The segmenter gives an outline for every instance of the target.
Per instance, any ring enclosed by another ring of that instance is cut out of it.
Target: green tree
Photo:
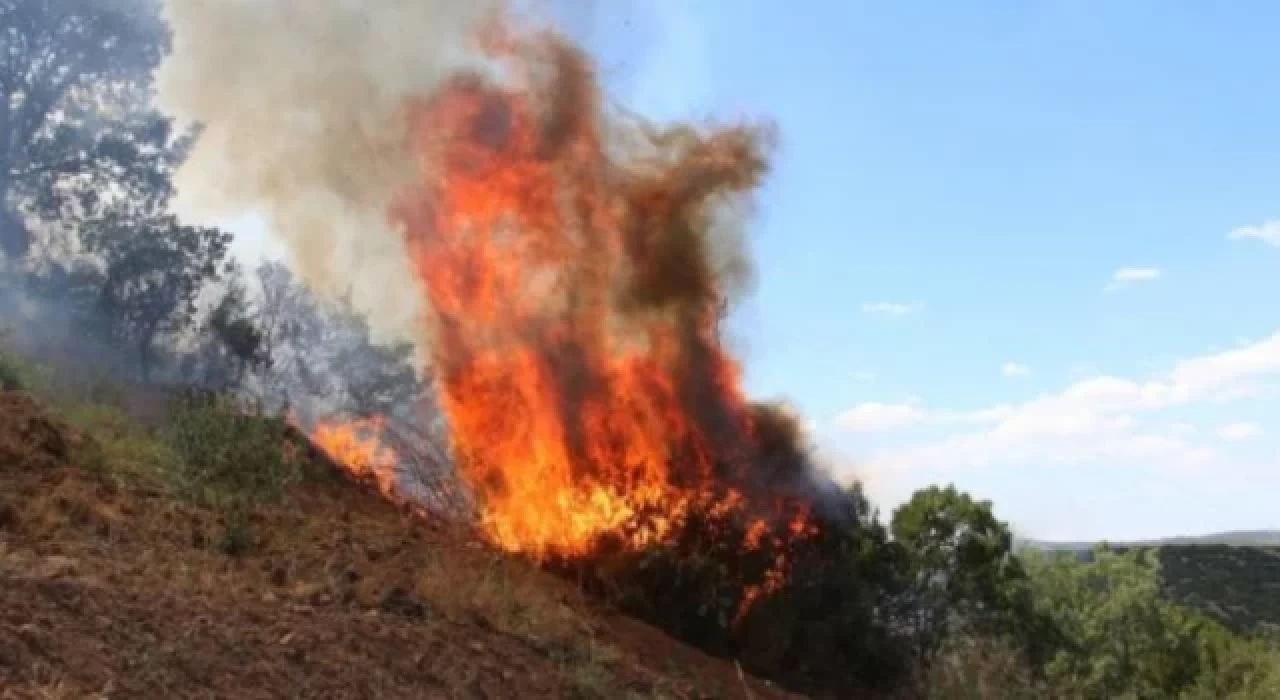
[[[83,254],[69,275],[69,286],[83,325],[112,346],[131,350],[144,378],[149,377],[161,358],[162,342],[192,329],[197,319],[199,296],[226,271],[231,235],[216,229],[182,225],[171,215],[137,218],[118,210],[86,226],[82,234]]]
[[[1214,620],[1203,618],[1200,631],[1201,651],[1201,671],[1193,687],[1183,694],[1186,700],[1269,700],[1280,697],[1280,640],[1270,636],[1246,637],[1235,635],[1222,624]]]
[[[1210,621],[1163,598],[1159,568],[1154,550],[1141,549],[1119,552],[1099,547],[1089,562],[1081,562],[1074,554],[1025,554],[1037,606],[1053,619],[1063,642],[1044,667],[1045,675],[1055,687],[1082,697],[1176,698],[1199,683],[1205,667],[1206,634],[1213,632]]]
[[[10,259],[25,256],[32,242],[27,216],[60,217],[68,212],[101,209],[105,192],[115,199],[129,199],[141,191],[151,196],[168,187],[167,174],[183,148],[174,146],[170,122],[146,107],[152,71],[167,47],[167,33],[153,0],[0,0],[0,251]]]
[[[223,275],[218,299],[208,316],[201,325],[196,351],[187,357],[185,381],[217,391],[226,391],[246,388],[251,374],[269,369],[271,362],[256,306],[252,301],[240,267],[230,264]]]
[[[910,622],[923,655],[930,656],[944,640],[962,628],[969,633],[1019,636],[1018,643],[1026,642],[1034,622],[1026,573],[1013,551],[1013,536],[1007,525],[994,516],[990,502],[976,500],[952,486],[942,488],[935,486],[920,490],[894,512],[889,529],[895,543],[904,548],[910,579],[908,592],[915,619]]]

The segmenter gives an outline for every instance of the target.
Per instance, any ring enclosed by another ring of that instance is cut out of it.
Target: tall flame
[[[766,169],[761,131],[737,126],[717,130],[625,128],[606,117],[588,60],[553,34],[521,35],[499,29],[484,35],[482,44],[508,68],[504,83],[474,75],[458,76],[437,93],[408,107],[414,143],[426,173],[420,186],[399,196],[391,216],[402,225],[431,313],[433,369],[450,426],[456,466],[477,497],[482,528],[499,547],[536,556],[587,554],[602,535],[625,532],[636,547],[662,538],[689,509],[721,509],[764,519],[773,505],[752,495],[770,477],[760,428],[740,389],[739,368],[718,344],[718,327],[725,305],[724,279],[710,250],[714,206],[723,196],[746,193],[758,185]],[[786,518],[752,527],[750,539],[788,530]],[[626,130],[630,144],[613,136]]]

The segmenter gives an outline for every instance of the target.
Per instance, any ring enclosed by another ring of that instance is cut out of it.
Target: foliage
[[[108,403],[96,402],[83,402],[66,405],[61,411],[68,423],[90,435],[105,464],[109,465],[114,477],[135,477],[150,481],[167,475],[179,461],[172,447],[153,431],[147,429],[123,410]]]
[[[978,501],[950,486],[943,488],[932,486],[916,492],[911,499],[894,512],[889,531],[906,553],[911,578],[909,590],[915,615],[911,623],[919,651],[927,658],[935,653],[939,644],[962,628],[970,633],[985,635],[1012,635],[1029,644],[1038,638],[1043,626],[1032,609],[1026,573],[1013,552],[1013,538],[1010,529],[993,515],[990,502]]]
[[[170,188],[166,177],[182,147],[173,137],[169,121],[144,108],[152,71],[167,47],[167,33],[152,0],[0,0],[0,251],[12,258],[24,256],[32,242],[25,215],[59,218],[74,209],[97,208],[104,193],[113,192],[126,200],[141,192],[152,198]]]
[[[20,367],[11,361],[6,355],[0,354],[0,391],[16,390],[24,388],[26,383]]]
[[[1152,549],[1135,549],[1121,553],[1100,547],[1088,563],[1074,556],[1031,553],[1026,556],[1037,604],[1054,622],[1062,643],[1042,670],[1050,683],[1073,696],[1153,698],[1194,697],[1267,697],[1256,693],[1276,682],[1273,649],[1269,651],[1264,642],[1239,638],[1215,621],[1173,603],[1163,596],[1158,562]]]
[[[163,338],[188,330],[197,319],[199,295],[225,271],[230,235],[219,230],[182,225],[172,216],[138,219],[116,211],[87,228],[81,236],[88,260],[75,267],[68,281],[73,297],[81,301],[81,321],[84,328],[96,330],[101,339],[117,347],[133,348],[145,378],[158,361],[158,345]]]
[[[176,400],[171,422],[164,436],[177,458],[169,474],[179,492],[199,502],[207,503],[228,513],[232,527],[241,527],[249,512],[258,505],[279,500],[287,487],[303,474],[299,452],[284,417],[266,413],[254,405],[247,406],[227,396],[201,391],[187,391]]]
[[[1232,546],[1225,544],[1179,544],[1161,546],[1158,550],[1166,595],[1180,604],[1197,610],[1218,620],[1236,633],[1250,633],[1267,629],[1280,630],[1280,598],[1277,594],[1275,582],[1280,581],[1280,546]]]
[[[0,346],[0,391],[16,390],[25,389],[29,385],[27,366],[15,355]],[[0,343],[10,333],[10,329],[0,329]]]
[[[265,333],[259,326],[256,311],[238,266],[230,266],[224,278],[222,294],[201,327],[196,351],[185,359],[184,378],[189,382],[217,391],[230,391],[245,386],[250,374],[268,369],[273,362],[265,344]]]

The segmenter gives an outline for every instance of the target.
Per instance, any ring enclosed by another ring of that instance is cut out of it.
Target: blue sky
[[[566,25],[594,50],[615,96],[653,118],[766,117],[779,125],[782,144],[751,235],[759,275],[754,295],[736,313],[733,326],[755,396],[785,398],[800,409],[842,476],[861,479],[886,511],[924,484],[950,482],[994,502],[998,513],[1024,535],[1049,538],[1132,538],[1280,525],[1280,312],[1280,60],[1274,50],[1280,5],[1262,0],[1221,3],[1163,0],[994,0],[980,3],[738,0],[566,0]]]
[[[1280,6],[1270,2],[1068,1],[921,3],[634,0],[599,4],[573,26],[596,50],[618,97],[654,117],[766,116],[781,126],[781,149],[752,234],[759,284],[734,320],[754,394],[787,398],[801,409],[843,473],[859,476],[885,510],[927,483],[950,482],[994,501],[998,513],[1026,535],[1059,538],[1125,538],[1280,525],[1280,312],[1280,207],[1280,66],[1272,37],[1280,28]]]

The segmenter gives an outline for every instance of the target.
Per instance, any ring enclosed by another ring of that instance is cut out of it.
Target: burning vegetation
[[[770,129],[757,125],[659,127],[625,120],[605,108],[589,57],[552,32],[521,33],[494,22],[477,37],[477,45],[500,65],[500,77],[460,71],[434,92],[405,104],[411,142],[423,176],[395,196],[389,218],[402,233],[428,314],[430,364],[449,433],[452,465],[474,498],[479,528],[492,544],[576,576],[642,615],[714,651],[743,653],[739,632],[755,605],[790,589],[799,566],[806,576],[851,545],[847,534],[865,504],[830,484],[814,470],[795,420],[779,408],[747,401],[738,366],[720,342],[719,327],[744,267],[736,251],[725,252],[716,227],[723,210],[748,199],[767,172]],[[315,439],[358,474],[372,473],[384,492],[394,491],[395,454],[367,440],[369,426],[330,425],[316,429]]]
[[[754,533],[800,517],[796,500],[783,487],[805,463],[794,445],[773,446],[792,455],[764,455],[760,423],[740,392],[738,368],[719,346],[716,331],[725,300],[707,243],[716,197],[743,194],[758,183],[766,168],[759,132],[740,127],[704,133],[682,128],[648,134],[648,142],[621,155],[612,154],[590,67],[582,54],[549,35],[498,42],[513,75],[510,85],[493,85],[467,74],[448,82],[438,94],[410,105],[413,139],[430,177],[397,200],[393,215],[403,226],[430,312],[432,361],[452,436],[456,466],[479,500],[482,528],[498,546],[534,556],[579,556],[593,551],[600,537],[625,531],[636,548],[664,538],[689,509],[718,508],[761,520]]]

